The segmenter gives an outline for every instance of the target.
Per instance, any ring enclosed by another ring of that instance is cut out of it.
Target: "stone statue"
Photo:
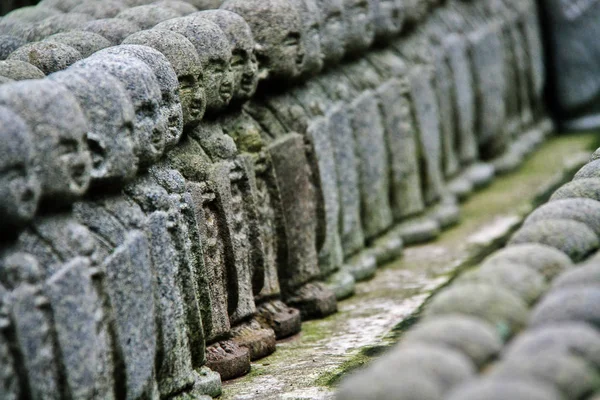
[[[323,16],[316,0],[292,0],[296,8],[300,11],[302,20],[303,30],[303,46],[305,53],[302,68],[301,78],[309,78],[318,74],[323,69],[324,63],[324,55],[321,49],[321,37],[320,33],[323,22]]]
[[[77,6],[73,7],[69,12],[74,13],[79,13],[89,15],[95,19],[113,18],[127,7],[121,0],[105,0],[101,2],[94,0],[85,0],[80,2]]]
[[[22,385],[19,378],[18,369],[15,358],[11,350],[11,342],[9,338],[11,334],[12,325],[10,319],[9,311],[7,305],[4,303],[8,301],[8,291],[0,284],[0,359],[2,367],[0,369],[0,389],[7,400],[15,400],[19,399]]]
[[[35,79],[42,79],[46,76],[40,69],[31,64],[27,62],[16,60],[5,60],[0,62],[0,76],[16,81]]]
[[[405,17],[404,2],[403,0],[373,0],[374,14],[375,36],[375,41],[380,43],[389,41],[398,35],[402,31]]]
[[[175,146],[179,141],[183,132],[183,116],[182,107],[179,94],[179,84],[177,76],[168,59],[161,53],[157,50],[146,46],[134,45],[122,45],[103,50],[92,57],[101,57],[104,55],[112,55],[130,57],[134,57],[145,63],[153,72],[161,90],[162,99],[160,106],[163,118],[166,118],[168,130],[165,140],[165,149],[167,150]]]
[[[73,30],[80,30],[88,23],[92,20],[91,16],[85,14],[73,13],[69,13],[67,14],[59,14],[51,16],[37,23],[34,23],[27,33],[26,39],[30,42],[40,41],[49,36],[57,33],[70,31]]]
[[[0,178],[2,191],[0,205],[0,216],[4,222],[5,228],[2,232],[2,236],[14,234],[32,220],[36,213],[40,194],[40,183],[34,171],[34,147],[32,134],[30,129],[20,117],[8,108],[0,107],[0,119],[2,127],[0,134],[0,159],[2,163]]]
[[[43,73],[48,74],[65,69],[77,61],[82,59],[83,57],[77,50],[72,47],[65,44],[50,42],[37,42],[24,45],[12,53],[7,60],[17,60],[30,63],[40,69]]]
[[[0,60],[4,60],[13,52],[20,47],[26,44],[26,41],[22,38],[17,37],[9,35],[0,34]]]
[[[47,80],[33,80],[0,85],[0,104],[10,108],[24,120],[32,131],[32,137],[35,148],[34,160],[35,170],[40,180],[42,189],[42,200],[50,206],[61,206],[78,198],[86,192],[90,183],[91,157],[85,142],[85,134],[88,130],[87,122],[83,113],[74,96],[63,85]]]
[[[121,184],[133,178],[138,171],[137,146],[137,141],[134,135],[134,129],[135,111],[128,93],[119,81],[107,72],[82,68],[76,68],[50,75],[48,79],[63,85],[77,98],[78,102],[88,121],[89,129],[86,139],[89,148],[98,150],[93,153],[91,176],[93,186],[98,187],[109,185]]]
[[[163,6],[151,4],[149,5],[145,5],[129,8],[122,11],[115,18],[121,19],[135,23],[142,29],[149,29],[164,21],[175,18],[181,17],[182,15],[173,9]]]
[[[317,0],[317,4],[321,12],[322,18],[322,22],[320,30],[320,36],[321,50],[323,54],[325,68],[330,67],[338,63],[345,56],[345,45],[346,27],[344,21],[344,9],[343,0]]]
[[[111,46],[111,43],[106,39],[100,35],[86,31],[70,31],[68,32],[59,33],[49,36],[43,40],[47,42],[59,43],[70,46],[75,49],[81,54],[82,58],[86,58],[90,56],[94,53],[100,50]]]
[[[374,1],[365,0],[344,0],[344,4],[345,10],[344,14],[345,20],[345,50],[347,55],[357,56],[366,51],[372,44],[375,38],[376,29],[374,21],[375,13]]]
[[[163,154],[168,130],[166,117],[160,108],[161,96],[160,87],[151,68],[141,61],[133,57],[127,57],[111,55],[103,55],[105,56],[86,59],[74,64],[72,68],[77,69],[81,68],[106,71],[117,79],[127,90],[133,104],[136,115],[133,131],[136,141],[140,166],[147,166],[156,161]]]
[[[181,0],[165,0],[161,1],[157,1],[152,3],[153,4],[170,8],[178,12],[181,16],[185,16],[193,13],[199,10],[195,6],[187,1]],[[219,5],[217,4],[215,8]]]
[[[117,18],[105,18],[107,19],[102,19],[91,21],[83,25],[79,30],[89,31],[100,35],[107,39],[113,45],[119,45],[125,38],[143,29],[133,22]]]

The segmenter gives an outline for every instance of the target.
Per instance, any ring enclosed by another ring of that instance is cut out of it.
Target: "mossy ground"
[[[400,339],[403,332],[418,321],[419,313],[432,293],[449,284],[459,272],[475,266],[487,255],[502,245],[512,231],[517,228],[524,216],[534,207],[545,199],[556,186],[570,178],[582,157],[600,145],[597,133],[580,133],[552,138],[527,160],[517,171],[497,178],[492,184],[474,195],[462,204],[462,220],[459,225],[446,231],[434,242],[407,248],[402,258],[380,269],[375,279],[357,285],[356,296],[339,303],[339,313],[325,319],[305,322],[301,334],[278,343],[277,353],[255,363],[247,376],[224,384],[223,399],[331,399],[338,382],[350,372],[362,367]]]

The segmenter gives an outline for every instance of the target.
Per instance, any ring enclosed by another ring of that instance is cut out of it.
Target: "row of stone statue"
[[[2,376],[20,378],[0,380],[5,394],[35,398],[148,398],[219,393],[219,378],[205,364],[226,380],[249,371],[250,361],[274,352],[275,340],[299,332],[301,318],[325,317],[336,310],[336,299],[352,294],[354,281],[371,277],[377,265],[400,253],[403,243],[431,238],[459,218],[455,199],[490,180],[495,171],[517,163],[540,136],[534,128],[543,116],[540,97],[543,69],[534,2],[454,2],[427,5],[429,17],[386,46],[290,88],[285,79],[314,74],[323,66],[306,60],[322,60],[326,66],[343,56],[344,31],[356,32],[372,23],[358,14],[351,26],[331,1],[332,18],[309,23],[302,19],[319,13],[298,13],[295,2],[228,0],[220,8],[171,19],[127,36],[118,47],[106,47],[45,78],[0,84],[2,229],[0,355]],[[13,81],[27,65],[13,58],[3,62]],[[28,49],[27,61],[35,63],[44,53]],[[368,16],[369,2],[357,2],[355,9]],[[365,29],[351,41],[356,47],[364,36]],[[271,77],[255,95],[260,78]],[[88,33],[70,33],[83,41]],[[480,154],[495,162],[480,163]]]

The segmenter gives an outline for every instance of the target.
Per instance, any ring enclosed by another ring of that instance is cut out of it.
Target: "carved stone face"
[[[19,228],[31,221],[36,212],[41,190],[39,181],[34,173],[33,154],[33,144],[29,129],[23,120],[8,108],[0,107],[0,125],[4,128],[0,129],[0,216],[4,225],[10,228]]]
[[[84,194],[89,186],[91,165],[91,157],[84,140],[88,130],[87,121],[74,96],[62,85],[45,79],[41,80],[16,82],[0,86],[0,104],[5,105],[20,116],[32,130],[34,141],[36,171],[42,185],[42,197],[50,203],[58,204],[70,202]]]
[[[376,35],[376,40],[387,40],[392,38],[400,33],[402,29],[405,16],[404,13],[404,0],[372,0],[374,7],[374,16]]]
[[[176,74],[179,81],[179,92],[185,127],[194,127],[200,122],[204,115],[206,108],[206,95],[203,83],[203,72],[201,62],[195,47],[186,37],[176,32],[158,29],[153,29],[139,32],[128,37],[122,44],[135,44],[149,46],[159,51],[168,59]]]
[[[136,146],[140,163],[147,166],[160,158],[164,151],[167,132],[167,121],[160,109],[161,91],[153,72],[146,64],[135,58],[112,55],[105,55],[88,58],[77,63],[71,68],[98,69],[107,72],[117,79],[126,89],[133,104],[136,115],[134,126],[134,135],[136,139]]]
[[[346,27],[344,21],[344,13],[343,0],[317,0],[318,5],[323,19],[320,32],[321,48],[325,64],[330,65],[337,64],[343,57],[345,53],[345,45]]]
[[[233,72],[234,88],[233,101],[242,102],[249,100],[254,95],[259,81],[258,70],[258,63],[255,53],[256,44],[250,27],[242,17],[232,12],[224,10],[209,10],[193,14],[195,16],[204,18],[218,25],[227,37],[232,47],[232,60],[231,64]]]
[[[41,277],[41,271],[38,260],[30,254],[24,253],[13,253],[5,257],[0,264],[0,272],[1,282],[4,287],[9,290],[13,290],[19,286],[24,284],[33,285],[40,283]]]
[[[48,76],[50,80],[63,84],[77,99],[87,119],[89,126],[89,131],[87,135],[87,143],[92,152],[92,180],[96,183],[109,183],[125,181],[134,177],[137,171],[138,161],[136,154],[136,141],[133,135],[135,112],[128,94],[119,81],[107,72],[88,69],[71,69]]]
[[[323,17],[317,4],[316,0],[291,0],[301,12],[303,28],[303,44],[305,51],[305,55],[304,62],[302,67],[304,76],[313,76],[319,73],[322,69],[324,64],[320,33]]]
[[[138,59],[146,64],[153,72],[161,90],[162,99],[161,102],[161,111],[167,120],[168,130],[166,140],[166,149],[171,148],[177,144],[183,132],[183,115],[181,103],[179,95],[179,85],[177,76],[168,60],[162,53],[157,50],[147,46],[137,45],[122,45],[99,51],[96,56],[108,55],[130,56]]]
[[[344,0],[345,12],[346,34],[346,52],[350,54],[358,54],[369,48],[374,40],[375,34],[374,16],[373,3],[369,0]]]
[[[235,12],[242,16],[250,26],[255,40],[260,47],[257,51],[257,56],[261,65],[272,78],[283,80],[298,77],[301,73],[305,55],[302,33],[302,23],[299,10],[288,0],[227,0],[220,8]]]
[[[233,74],[231,68],[231,47],[225,35],[217,25],[203,18],[190,16],[182,18],[173,19],[157,25],[156,29],[164,29],[174,31],[183,35],[195,46],[204,71],[203,80],[203,85],[205,89],[207,102],[206,112],[212,114],[222,109],[228,105],[233,95]]]

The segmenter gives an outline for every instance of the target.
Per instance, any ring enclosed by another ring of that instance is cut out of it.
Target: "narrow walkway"
[[[595,144],[595,134],[576,134],[552,139],[526,161],[517,172],[499,178],[489,187],[474,195],[462,205],[462,222],[456,227],[447,231],[434,243],[406,248],[403,258],[381,269],[373,280],[358,285],[356,295],[350,299],[339,303],[339,313],[323,320],[305,322],[301,334],[277,344],[277,353],[253,364],[251,373],[244,377],[224,384],[223,400],[261,399],[302,400],[319,400],[332,399],[336,384],[345,373],[362,365],[393,343],[401,330],[411,322],[411,318],[419,309],[433,291],[449,283],[458,270],[472,266],[503,243],[506,238],[520,223],[523,217],[555,187],[570,178],[576,169],[585,162]]]

